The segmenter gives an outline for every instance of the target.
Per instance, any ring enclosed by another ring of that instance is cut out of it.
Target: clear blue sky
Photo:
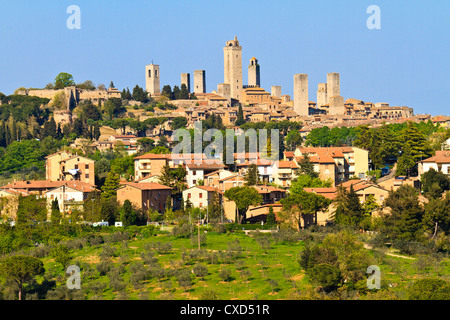
[[[206,69],[207,92],[214,90],[223,82],[223,46],[236,35],[243,47],[244,84],[247,80],[247,67],[252,56],[257,58],[261,66],[261,85],[269,92],[272,85],[281,85],[283,94],[292,94],[293,74],[306,72],[309,76],[309,100],[316,101],[317,83],[326,82],[326,73],[339,71],[341,79],[341,93],[342,97],[413,107],[416,113],[450,114],[450,0],[423,1],[405,0],[351,0],[339,1],[231,0],[227,1],[209,0],[110,1],[96,0],[74,0],[10,1],[2,0],[0,7],[0,92],[11,94],[19,87],[43,87],[54,79],[59,72],[71,73],[77,83],[87,80],[108,85],[111,79],[120,90],[127,87],[131,90],[137,84],[145,88],[145,65],[153,62],[160,65],[161,84],[180,85],[180,73],[189,72],[192,80],[194,69]],[[74,4],[81,8],[81,30],[70,30],[66,27],[67,7]],[[373,4],[381,8],[381,30],[370,30],[366,27],[367,7]]]

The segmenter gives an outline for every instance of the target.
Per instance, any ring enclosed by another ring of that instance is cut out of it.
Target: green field
[[[322,296],[317,294],[305,271],[301,269],[298,260],[299,254],[305,246],[304,241],[279,241],[269,234],[264,235],[260,233],[247,235],[241,231],[222,233],[209,230],[202,230],[202,238],[204,242],[198,251],[197,235],[193,234],[195,239],[175,237],[168,231],[157,231],[154,235],[144,238],[138,235],[127,240],[109,240],[104,243],[94,244],[82,243],[78,248],[70,251],[71,259],[69,264],[77,264],[81,271],[81,290],[67,290],[65,269],[49,254],[41,258],[44,263],[46,274],[37,278],[37,282],[27,288],[28,294],[39,291],[40,286],[58,292],[53,298],[121,300],[146,299],[156,300],[161,299],[205,299],[238,300],[305,299],[338,298],[361,299],[402,299],[404,289],[415,280],[422,278],[433,277],[450,280],[450,267],[448,258],[427,256],[405,257],[390,256],[391,251],[381,252],[367,249],[381,269],[382,289],[372,291],[361,296],[356,293],[337,296]],[[110,226],[99,233],[105,239],[121,233]],[[198,277],[193,271],[197,264],[203,265],[208,272]],[[186,284],[178,280],[185,269],[190,279]],[[141,253],[146,253],[149,260],[142,258]],[[115,248],[108,254],[104,252],[109,248]],[[257,241],[258,236],[267,241]]]

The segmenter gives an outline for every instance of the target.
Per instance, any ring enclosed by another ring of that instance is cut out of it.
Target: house
[[[69,181],[59,181],[37,180],[30,180],[26,181],[19,181],[8,184],[4,186],[0,187],[0,190],[10,190],[23,193],[22,194],[36,195],[37,196],[45,197],[47,192],[53,189],[64,185],[69,187],[78,188],[82,188],[83,190],[94,191],[95,189],[95,185],[86,183],[85,182],[73,180]]]
[[[71,213],[74,209],[82,210],[84,205],[84,201],[88,198],[88,195],[97,189],[77,183],[67,183],[49,190],[45,194],[49,211],[50,211],[52,205],[52,201],[58,200],[59,210],[64,213]]]
[[[368,151],[357,147],[307,147],[303,148],[297,148],[294,152],[294,157],[298,164],[306,155],[307,155],[314,166],[314,170],[319,174],[319,178],[323,180],[331,179],[333,185],[337,185],[354,177],[360,179],[364,179],[369,169],[369,162]],[[285,160],[291,158],[292,154],[287,152],[284,154]]]
[[[209,186],[194,186],[187,189],[182,192],[182,196],[185,204],[189,201],[193,207],[202,208],[206,208],[212,204],[215,194],[218,198],[220,196],[217,188]]]
[[[53,181],[72,181],[70,180],[80,181],[94,185],[95,183],[95,162],[91,159],[64,151],[60,151],[46,157],[45,167],[46,171],[46,180]]]
[[[286,190],[278,188],[272,186],[258,185],[254,185],[256,186],[251,186],[256,189],[263,199],[262,204],[274,204],[286,197]]]
[[[450,151],[446,150],[437,150],[434,156],[423,160],[418,163],[419,180],[423,174],[431,169],[433,169],[438,172],[440,172],[450,177]]]
[[[238,169],[239,174],[245,176],[247,173],[247,171],[251,165],[255,165],[257,166],[258,178],[262,183],[271,183],[272,181],[272,168],[273,161],[268,160],[264,159],[259,159],[255,161],[247,161],[243,163],[237,164],[236,166]]]
[[[170,155],[166,154],[158,154],[148,153],[134,158],[135,176],[135,181],[152,176],[157,176],[161,175],[162,170],[164,166],[168,164]]]
[[[220,169],[204,175],[204,185],[213,187],[218,188],[220,187],[220,181],[221,181],[226,178],[234,175],[234,173],[228,170],[222,169]]]
[[[286,188],[290,187],[292,180],[297,177],[297,170],[299,169],[298,165],[296,161],[275,161],[272,165],[272,182],[278,185]]]
[[[215,171],[225,168],[225,165],[218,161],[213,162],[201,161],[201,163],[194,163],[186,164],[186,180],[188,188],[196,185],[200,180],[204,181],[206,175]]]
[[[163,213],[165,211],[166,207],[167,198],[171,196],[171,188],[167,186],[157,183],[146,183],[126,182],[122,182],[121,185],[117,191],[117,201],[121,204],[123,204],[125,200],[129,200],[136,207],[146,212],[153,210]]]

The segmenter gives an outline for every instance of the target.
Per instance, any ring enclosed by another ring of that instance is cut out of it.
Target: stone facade
[[[185,84],[188,92],[190,93],[191,92],[190,89],[191,91],[190,84],[190,74],[188,73],[182,73],[181,76],[181,85]]]
[[[251,86],[260,86],[260,64],[259,66],[258,61],[254,56],[250,61],[250,63],[248,67],[248,85]]]
[[[279,98],[281,98],[282,93],[281,86],[271,86],[271,93],[272,97]]]
[[[224,52],[224,83],[230,84],[231,94],[231,98],[239,100],[243,84],[242,81],[242,47],[240,46],[236,36],[235,36],[234,40],[228,41],[226,42],[226,46],[223,48]]]
[[[328,105],[327,92],[327,83],[320,83],[318,84],[317,99],[317,107],[321,107],[327,105]]]
[[[206,93],[206,75],[205,70],[195,70],[194,73],[194,93]]]
[[[145,67],[146,77],[146,91],[152,95],[155,94],[159,94],[160,92],[160,74],[159,65],[150,64]]]
[[[303,116],[309,116],[309,111],[308,88],[308,74],[294,74],[294,110],[298,115]]]

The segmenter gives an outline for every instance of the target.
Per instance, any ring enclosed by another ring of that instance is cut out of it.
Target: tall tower
[[[250,58],[250,63],[248,67],[248,85],[253,86],[260,86],[260,64],[259,66],[258,61],[254,56],[251,60]]]
[[[226,42],[226,46],[223,48],[224,52],[224,83],[230,84],[231,98],[235,99],[239,99],[241,94],[242,86],[242,47],[240,46],[236,36],[235,36],[234,40],[228,41]]]
[[[185,84],[186,86],[186,90],[187,88],[188,93],[190,93],[190,74],[188,73],[181,73],[181,85]]]
[[[320,107],[328,104],[327,93],[327,83],[320,83],[318,84],[317,99],[317,107]]]
[[[294,110],[298,115],[303,116],[309,116],[309,111],[308,88],[308,74],[294,74]]]
[[[146,91],[151,94],[159,94],[160,92],[160,82],[159,65],[149,64],[151,65],[147,65],[145,69],[146,73]]]
[[[206,85],[205,70],[195,70],[194,73],[194,93],[206,93]]]
[[[330,98],[338,96],[340,96],[340,86],[339,73],[328,73],[327,76],[327,99],[328,105],[330,102]]]

